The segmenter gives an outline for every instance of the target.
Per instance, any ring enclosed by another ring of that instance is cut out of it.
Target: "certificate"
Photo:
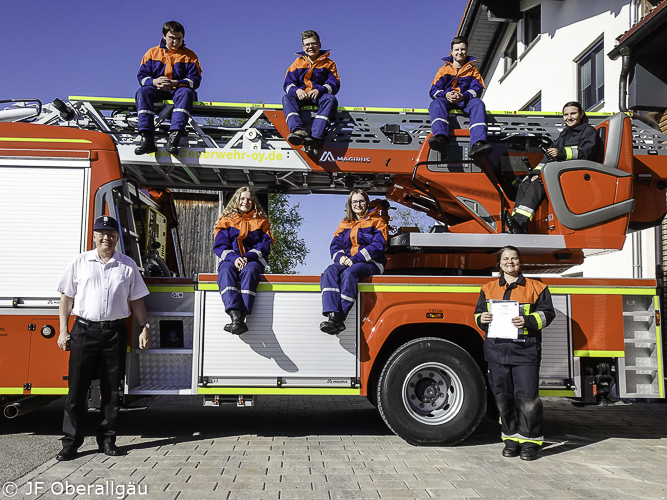
[[[489,325],[487,337],[492,338],[518,339],[519,329],[511,323],[512,318],[519,316],[519,305],[518,301],[502,300],[489,300],[490,308],[490,312],[494,317]]]

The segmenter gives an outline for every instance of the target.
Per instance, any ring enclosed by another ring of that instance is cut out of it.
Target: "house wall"
[[[618,90],[621,67],[621,60],[613,61],[605,56],[614,47],[616,38],[630,28],[630,0],[526,0],[521,2],[522,12],[541,4],[541,34],[528,48],[522,43],[523,21],[511,23],[491,60],[490,69],[485,77],[486,90],[482,96],[488,110],[519,110],[541,93],[541,111],[560,112],[564,103],[573,100],[578,100],[577,85],[577,61],[600,40],[604,40],[604,99],[593,111],[618,112]],[[603,249],[587,251],[587,258],[584,264],[571,269],[565,275],[580,274],[586,277],[606,277],[633,278],[632,236],[628,235],[622,251],[608,252]],[[655,277],[654,230],[641,231],[642,263],[641,277]],[[510,70],[506,71],[503,55],[515,25],[517,26],[518,58]]]

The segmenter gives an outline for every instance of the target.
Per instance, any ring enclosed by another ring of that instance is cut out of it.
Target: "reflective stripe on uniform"
[[[341,294],[341,299],[347,300],[347,301],[351,302],[355,302],[356,300],[356,298],[354,298],[347,296],[343,294]]]
[[[227,292],[228,291],[236,291],[237,293],[239,292],[238,288],[230,286],[228,287],[227,287],[220,292],[221,295]]]

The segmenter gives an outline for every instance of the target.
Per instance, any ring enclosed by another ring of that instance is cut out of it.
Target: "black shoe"
[[[230,309],[226,312],[231,316],[232,320],[230,329],[230,333],[237,335],[241,335],[249,330],[245,322],[245,316],[240,310],[236,309]]]
[[[492,153],[493,147],[485,141],[481,140],[474,143],[474,144],[470,149],[468,156],[471,158],[475,158],[487,156]]]
[[[63,445],[62,449],[56,456],[56,460],[61,461],[67,461],[71,460],[76,456],[77,452],[77,448],[73,445]]]
[[[428,141],[429,147],[434,150],[440,152],[443,157],[447,155],[450,149],[449,145],[449,141],[448,137],[442,134],[438,134],[430,137]]]
[[[518,442],[511,440],[506,440],[504,449],[502,451],[502,456],[507,458],[520,456],[521,451],[521,446]]]
[[[292,145],[297,146],[301,145],[308,136],[307,132],[302,129],[296,129],[290,133],[287,137],[287,141]]]
[[[322,141],[313,137],[307,136],[304,140],[303,145],[304,143],[304,152],[309,155],[317,157],[322,147]]]
[[[182,131],[177,130],[175,131],[170,131],[168,141],[165,146],[165,150],[171,154],[177,156],[179,151],[179,147],[180,141],[183,135]]]
[[[505,225],[508,233],[513,234],[524,234],[526,233],[519,224],[510,213],[506,211],[504,213]]]
[[[224,326],[224,330],[231,333],[231,329],[232,325],[233,324],[229,323]]]
[[[136,155],[141,155],[145,154],[154,153],[157,151],[157,148],[154,141],[154,132],[142,131],[141,134],[141,140],[138,147],[134,151]]]
[[[328,314],[329,320],[325,321],[320,324],[320,330],[325,333],[332,335],[336,335],[347,329],[340,315],[336,312],[330,312]]]
[[[521,449],[520,455],[520,459],[526,461],[532,461],[538,459],[538,455],[539,447],[536,443],[525,443]]]
[[[120,449],[113,443],[104,443],[104,445],[99,447],[98,451],[103,453],[108,456],[122,456],[126,453]]]

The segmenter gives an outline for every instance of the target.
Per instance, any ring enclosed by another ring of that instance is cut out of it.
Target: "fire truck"
[[[139,141],[135,100],[76,96],[42,106],[38,101],[9,103],[0,120],[0,190],[0,391],[6,416],[13,417],[67,391],[67,353],[57,349],[59,295],[55,291],[68,262],[75,254],[92,248],[92,221],[104,213],[115,216],[123,226],[117,249],[135,259],[151,292],[145,300],[151,325],[152,349],[138,350],[138,325],[132,325],[124,381],[124,396],[201,395],[205,406],[250,406],[261,395],[355,395],[369,398],[390,428],[409,443],[452,445],[470,436],[488,409],[482,332],[474,325],[473,312],[481,285],[490,279],[500,247],[510,244],[523,249],[526,273],[539,273],[552,292],[557,318],[544,332],[539,394],[595,403],[611,394],[621,398],[664,398],[659,295],[662,284],[654,279],[595,279],[548,277],[583,262],[585,249],[621,249],[629,232],[659,225],[666,212],[667,136],[627,114],[588,114],[604,143],[603,163],[579,160],[549,163],[542,171],[547,195],[525,235],[508,233],[505,214],[512,209],[516,182],[543,158],[543,151],[565,126],[557,112],[488,112],[487,119],[492,155],[475,161],[469,158],[468,118],[459,114],[451,115],[451,152],[445,160],[429,148],[430,122],[426,109],[340,107],[317,158],[290,144],[281,105],[197,102],[178,156],[167,155],[164,148],[173,102],[160,103],[156,117],[158,153],[138,156],[133,151]],[[222,329],[228,321],[212,269],[203,269],[193,278],[182,269],[181,243],[170,189],[229,191],[248,184],[261,193],[348,193],[353,187],[427,214],[438,222],[428,234],[405,228],[389,240],[387,272],[360,282],[356,304],[339,336],[322,334],[319,276],[266,275],[260,283],[248,334],[233,337]],[[303,111],[307,127],[315,112]]]

